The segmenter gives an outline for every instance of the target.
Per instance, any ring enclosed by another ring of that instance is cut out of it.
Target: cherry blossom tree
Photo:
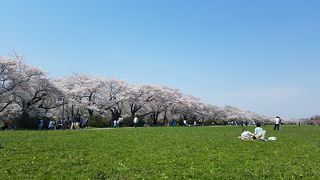
[[[242,123],[243,121],[247,121],[252,124],[256,123],[254,122],[271,123],[272,119],[273,118],[257,114],[250,111],[245,111],[241,110],[238,108],[230,106],[225,106],[223,109],[224,112],[226,116],[226,120],[230,121],[228,122]]]
[[[96,105],[100,114],[109,115],[111,115],[111,120],[119,118],[123,113],[125,109],[125,105],[126,101],[129,98],[125,95],[128,93],[128,83],[124,81],[115,79],[103,79],[101,88],[97,97]],[[111,114],[107,114],[108,111]]]
[[[27,82],[34,76],[41,74],[42,72],[37,69],[33,69],[33,68],[24,64],[22,56],[18,55],[16,53],[12,55],[7,57],[0,57],[0,82],[1,80],[0,89],[0,113],[2,112],[11,105],[13,105],[15,101],[14,93],[13,92],[20,86]]]
[[[104,82],[102,78],[90,76],[90,75],[77,74],[73,74],[73,75],[59,79],[55,81],[56,85],[62,90],[63,94],[63,99],[66,104],[66,108],[65,108],[68,119],[81,115],[85,113],[86,110],[89,116],[93,116],[94,112],[98,110],[97,103],[96,101]]]
[[[0,74],[1,82],[0,92],[1,100],[1,105],[0,112],[4,111],[8,106],[12,105],[17,112],[23,112],[27,113],[36,112],[40,109],[44,110],[45,112],[50,109],[55,108],[57,104],[50,100],[53,96],[59,93],[59,91],[52,83],[47,77],[45,73],[40,69],[23,63],[23,57],[17,54],[7,57],[0,57],[0,66],[1,70]]]
[[[48,79],[40,75],[32,78],[26,83],[20,86],[13,92],[15,99],[15,103],[19,105],[22,111],[23,112],[31,114],[29,115],[36,113],[47,113],[48,110],[61,106],[61,104],[57,102],[57,98],[62,95],[58,88],[54,86],[52,82]]]
[[[182,95],[180,91],[176,89],[164,86],[154,85],[148,85],[147,87],[149,91],[150,94],[152,94],[153,101],[151,101],[147,104],[146,108],[153,122],[153,124],[157,124],[160,117],[162,116],[163,122],[167,124],[168,118],[168,116],[171,110],[178,102],[178,100],[181,96]]]
[[[132,117],[136,116],[138,112],[142,112],[137,116],[143,117],[149,114],[147,111],[148,102],[149,103],[156,100],[152,90],[152,86],[145,85],[141,86],[134,85],[130,85],[126,94],[127,98],[126,97],[126,102],[129,110]]]
[[[223,108],[209,104],[203,104],[200,108],[199,118],[200,118],[202,124],[212,125],[213,124],[222,124],[221,120],[222,122],[225,118],[226,120],[226,116],[223,110]]]
[[[179,99],[180,103],[180,119],[187,120],[192,120],[196,119],[197,114],[200,113],[200,108],[202,104],[201,103],[199,98],[189,95],[187,96],[183,96]]]

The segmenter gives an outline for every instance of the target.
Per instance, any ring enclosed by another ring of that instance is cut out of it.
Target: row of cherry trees
[[[132,117],[137,116],[141,119],[150,120],[154,125],[160,122],[165,124],[169,122],[173,119],[180,120],[184,119],[192,121],[196,120],[201,123],[228,121],[268,121],[269,118],[250,112],[242,111],[236,108],[228,106],[222,107],[202,103],[199,98],[189,95],[185,95],[177,89],[172,88],[159,85],[134,85],[122,80],[106,78],[80,74],[75,74],[59,79],[50,79],[43,70],[29,65],[25,64],[21,56],[15,54],[8,57],[0,57],[0,78],[1,82],[0,93],[0,115],[5,117],[12,116],[19,116],[23,114],[30,116],[40,116],[53,117],[57,119],[66,118],[71,119],[75,117],[85,116],[90,117],[100,116],[110,120],[116,119],[121,116],[126,117]]]

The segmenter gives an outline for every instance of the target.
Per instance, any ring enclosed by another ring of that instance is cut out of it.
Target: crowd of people
[[[46,130],[44,129],[53,130],[57,130],[74,129],[84,129],[88,127],[88,119],[86,118],[80,117],[76,117],[71,120],[67,120],[67,119],[57,121],[51,120],[48,122],[48,126],[45,126],[45,121],[42,119],[39,120],[38,127],[39,130]]]
[[[77,116],[72,118],[56,121],[54,120],[46,121],[42,118],[39,120],[38,125],[38,129],[41,130],[46,130],[44,129],[53,130],[78,129],[84,129],[88,127],[88,119],[85,117]],[[15,128],[12,124],[12,120],[3,120],[3,124],[2,129],[3,131],[16,129]],[[119,118],[112,121],[112,127],[115,128],[123,127],[124,121],[124,119],[121,115]],[[150,126],[152,126],[147,124],[149,123],[144,123],[137,118],[139,117],[134,117],[132,124],[133,127],[146,126],[144,127]],[[274,120],[275,125],[274,126],[274,130],[280,130],[282,121],[280,117],[278,115]],[[244,122],[231,122],[225,125],[238,126],[247,126],[251,124],[247,121],[242,121]],[[196,121],[192,123],[188,122],[187,120],[183,120],[180,125],[185,126],[201,126],[201,124]],[[177,126],[178,122],[179,121],[173,120],[172,121],[165,124],[165,126],[173,126],[173,127]],[[256,123],[257,128],[259,124],[260,129],[263,124],[259,123]],[[247,137],[249,133],[248,132],[246,128],[244,131]]]
[[[121,115],[119,118],[112,121],[112,127],[115,128],[119,128],[123,127],[123,123],[124,119]],[[135,116],[132,123],[133,123],[133,127],[138,127],[139,125],[139,121],[138,117]]]
[[[123,126],[123,122],[124,120],[122,116],[121,115],[118,119],[114,119],[112,122],[112,127],[115,128],[121,128]]]

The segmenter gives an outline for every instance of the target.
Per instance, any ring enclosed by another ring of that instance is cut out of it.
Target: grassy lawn
[[[146,128],[129,129],[129,128],[105,130],[66,131],[22,131],[0,132],[0,141],[5,147],[0,149],[0,179],[259,179],[263,178],[270,179],[320,179],[320,127],[302,126],[286,126],[279,132],[272,131],[271,126],[266,128],[268,132],[267,136],[278,136],[278,142],[243,142],[237,138],[242,132],[242,127],[232,127]],[[249,127],[249,131],[253,131],[254,127]]]

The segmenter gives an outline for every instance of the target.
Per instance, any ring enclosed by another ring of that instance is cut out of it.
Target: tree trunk
[[[167,121],[167,110],[165,110],[164,115],[164,125],[166,125]]]
[[[117,120],[121,115],[121,113],[114,109],[110,109],[111,115],[112,115],[112,119],[110,120],[114,121],[112,120]]]
[[[93,116],[94,110],[88,109],[89,116]]]
[[[153,124],[156,125],[158,125],[158,120],[160,112],[153,112],[151,115],[151,119],[153,120]]]

